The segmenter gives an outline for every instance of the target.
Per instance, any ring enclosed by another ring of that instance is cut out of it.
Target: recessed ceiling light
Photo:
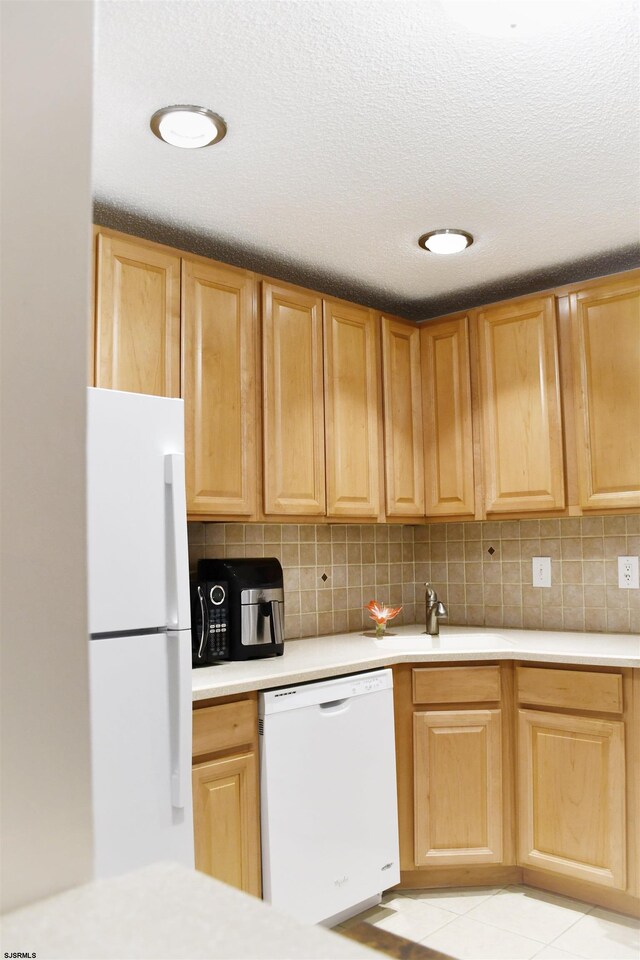
[[[150,125],[153,132],[158,138],[174,146],[189,149],[204,147],[218,142],[226,136],[227,128],[225,122],[221,117],[206,108],[190,105],[175,105],[157,110],[151,118]]]
[[[430,252],[444,255],[457,253],[465,249],[473,243],[473,236],[465,231],[456,229],[439,229],[427,233],[420,237],[418,243],[424,249]]]

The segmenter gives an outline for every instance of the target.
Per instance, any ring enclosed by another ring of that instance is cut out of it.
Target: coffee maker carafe
[[[243,558],[239,559],[199,560],[197,568],[197,576],[192,582],[192,634],[193,666],[199,666],[224,661],[245,660],[283,655],[284,649],[284,599],[282,567],[276,558]]]

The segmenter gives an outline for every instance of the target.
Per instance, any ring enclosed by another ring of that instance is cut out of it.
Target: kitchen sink
[[[407,636],[386,636],[373,642],[381,649],[408,652],[442,651],[447,652],[474,650],[480,651],[509,649],[515,647],[514,643],[501,635],[484,633],[475,635],[465,634],[445,634],[438,636],[432,636],[427,634]]]

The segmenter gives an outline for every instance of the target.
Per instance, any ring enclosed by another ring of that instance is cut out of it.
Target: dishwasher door
[[[312,923],[341,919],[378,900],[381,893],[399,882],[399,862],[392,671],[383,670],[261,693],[259,699],[261,762],[261,807],[263,898],[295,918]]]

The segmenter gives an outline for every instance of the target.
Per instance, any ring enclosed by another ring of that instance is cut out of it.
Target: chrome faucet
[[[443,602],[439,601],[435,590],[430,583],[425,583],[426,593],[425,599],[426,607],[426,633],[432,636],[439,636],[439,619],[448,617],[448,615],[446,607]]]

